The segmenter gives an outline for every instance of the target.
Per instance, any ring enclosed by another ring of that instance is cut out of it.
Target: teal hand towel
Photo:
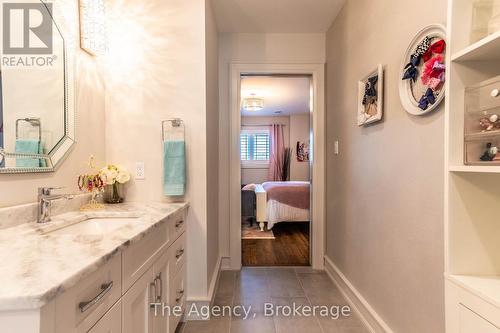
[[[17,153],[36,154],[40,154],[40,143],[38,140],[22,139],[17,139],[15,145],[15,152]],[[16,159],[16,166],[18,167],[31,168],[35,168],[40,167],[40,159],[34,158],[20,157]]]
[[[182,196],[185,192],[186,177],[185,164],[185,141],[164,141],[164,194],[167,196]]]

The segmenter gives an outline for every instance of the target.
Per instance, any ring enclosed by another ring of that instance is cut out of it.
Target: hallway
[[[317,305],[336,306],[340,308],[349,305],[325,272],[314,271],[309,268],[258,268],[244,267],[241,272],[231,271],[222,271],[215,299],[214,305],[239,305],[252,306],[252,312],[256,314],[254,318],[247,319],[223,317],[215,318],[205,321],[190,321],[186,323],[179,333],[228,333],[247,332],[270,333],[317,333],[361,333],[368,332],[356,315],[351,311],[350,316],[340,317],[335,320],[328,316],[303,317],[264,316],[264,303],[271,303],[275,305]]]

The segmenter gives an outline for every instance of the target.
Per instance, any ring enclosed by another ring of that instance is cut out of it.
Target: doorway
[[[316,269],[323,269],[324,243],[324,186],[325,182],[324,167],[325,162],[324,123],[324,64],[298,64],[294,65],[270,64],[234,64],[231,66],[230,89],[231,124],[230,169],[230,265],[232,269],[240,269],[242,264],[242,182],[243,178],[241,149],[242,141],[242,117],[241,113],[242,101],[242,78],[257,77],[307,77],[309,81],[309,103],[310,121],[309,162],[301,162],[309,165],[310,190],[313,199],[309,202],[309,224],[306,220],[300,228],[300,222],[294,225],[299,229],[297,235],[302,231],[307,236],[305,256],[302,251],[303,264],[311,266]],[[269,221],[265,221],[264,226],[264,231],[272,229],[275,234],[280,232],[280,221],[269,228]],[[294,141],[293,151],[289,158],[297,159],[297,147]],[[258,217],[259,213],[257,208],[256,219],[259,224],[263,219]],[[304,146],[300,146],[300,139],[299,144],[301,152],[307,148],[307,141]],[[250,101],[258,106],[260,101],[256,100]],[[251,140],[258,140],[254,138],[248,139],[249,145]],[[265,261],[262,265],[269,265]],[[266,207],[265,203],[260,207]],[[256,95],[251,97],[260,98]],[[262,138],[259,139],[262,144]]]
[[[271,74],[265,75],[248,73],[240,77],[240,143],[241,193],[241,224],[242,266],[310,266],[310,208],[311,196],[310,185],[311,177],[309,152],[312,140],[311,119],[312,114],[311,103],[311,75],[283,74]]]

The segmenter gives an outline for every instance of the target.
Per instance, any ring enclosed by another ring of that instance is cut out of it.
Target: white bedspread
[[[266,210],[267,224],[267,228],[270,229],[278,222],[297,222],[310,221],[310,214],[309,209],[302,209],[290,206],[279,202],[275,200],[268,200]]]

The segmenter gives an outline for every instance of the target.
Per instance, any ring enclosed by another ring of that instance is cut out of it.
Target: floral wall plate
[[[444,26],[436,24],[428,26],[417,33],[409,45],[405,53],[401,64],[400,73],[399,91],[401,102],[406,111],[413,115],[423,115],[433,111],[441,102],[445,95],[445,90],[446,70],[445,66],[446,60],[446,34]]]

